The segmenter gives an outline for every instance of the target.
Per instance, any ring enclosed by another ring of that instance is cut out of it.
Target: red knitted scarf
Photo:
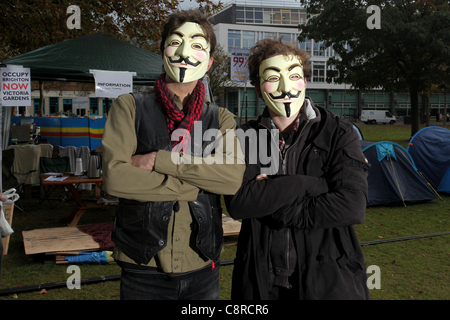
[[[169,135],[172,135],[173,131],[177,129],[185,129],[179,137],[177,141],[172,141],[172,148],[177,152],[181,150],[186,150],[187,144],[190,137],[190,133],[193,128],[194,123],[199,119],[203,109],[205,90],[203,82],[199,80],[191,95],[190,99],[187,105],[181,111],[176,105],[172,96],[169,91],[165,82],[165,73],[160,75],[155,84],[154,89],[156,101],[161,104],[166,114],[166,119]]]

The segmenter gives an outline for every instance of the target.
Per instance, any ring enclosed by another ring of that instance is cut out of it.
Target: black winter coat
[[[298,286],[300,299],[369,299],[365,261],[353,225],[364,222],[368,188],[367,181],[367,164],[361,149],[357,134],[350,123],[323,109],[314,107],[315,112],[320,114],[320,121],[313,122],[304,145],[295,140],[286,153],[286,164],[287,175],[276,175],[261,181],[256,181],[255,177],[260,174],[261,163],[249,164],[249,145],[253,145],[256,141],[241,141],[241,145],[244,149],[247,164],[242,186],[234,196],[227,196],[225,200],[230,215],[235,219],[243,219],[238,244],[233,274],[232,291],[232,300],[266,300],[272,287],[269,269],[269,229],[293,228],[298,261],[299,282]],[[244,125],[242,130],[257,129],[266,129],[269,137],[270,120],[267,108],[261,117]]]

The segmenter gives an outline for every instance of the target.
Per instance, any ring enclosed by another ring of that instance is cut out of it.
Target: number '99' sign
[[[233,49],[231,53],[231,81],[246,82],[248,79],[248,58],[250,54],[249,49]]]
[[[247,67],[247,63],[248,61],[247,57],[239,57],[235,56],[234,58],[233,56],[233,67],[239,67],[237,68]]]

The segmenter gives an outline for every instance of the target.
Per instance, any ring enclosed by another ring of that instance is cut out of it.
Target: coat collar
[[[313,102],[309,97],[306,96],[304,106],[300,112],[304,111],[300,116],[302,120],[310,118],[312,127],[308,139],[312,143],[319,148],[328,151],[330,150],[333,136],[336,130],[336,126],[337,122],[335,120],[336,115],[333,115],[328,111],[320,107],[316,107]],[[258,118],[258,124],[268,129],[271,129],[271,121],[268,107],[266,107],[263,112]],[[313,115],[314,112],[315,118]]]

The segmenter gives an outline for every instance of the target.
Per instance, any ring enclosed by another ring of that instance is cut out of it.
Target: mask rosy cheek
[[[263,86],[263,91],[270,93],[276,90],[276,86],[274,84],[270,83],[265,83]]]
[[[300,91],[304,89],[305,88],[305,84],[304,81],[300,80],[301,81],[297,81],[294,86],[298,91]]]
[[[204,52],[196,52],[198,53],[194,54],[194,56],[197,60],[202,61],[206,60],[207,56],[208,55]]]
[[[174,56],[174,54],[176,50],[176,48],[172,47],[167,47],[164,52],[165,52],[165,55],[168,56]]]

